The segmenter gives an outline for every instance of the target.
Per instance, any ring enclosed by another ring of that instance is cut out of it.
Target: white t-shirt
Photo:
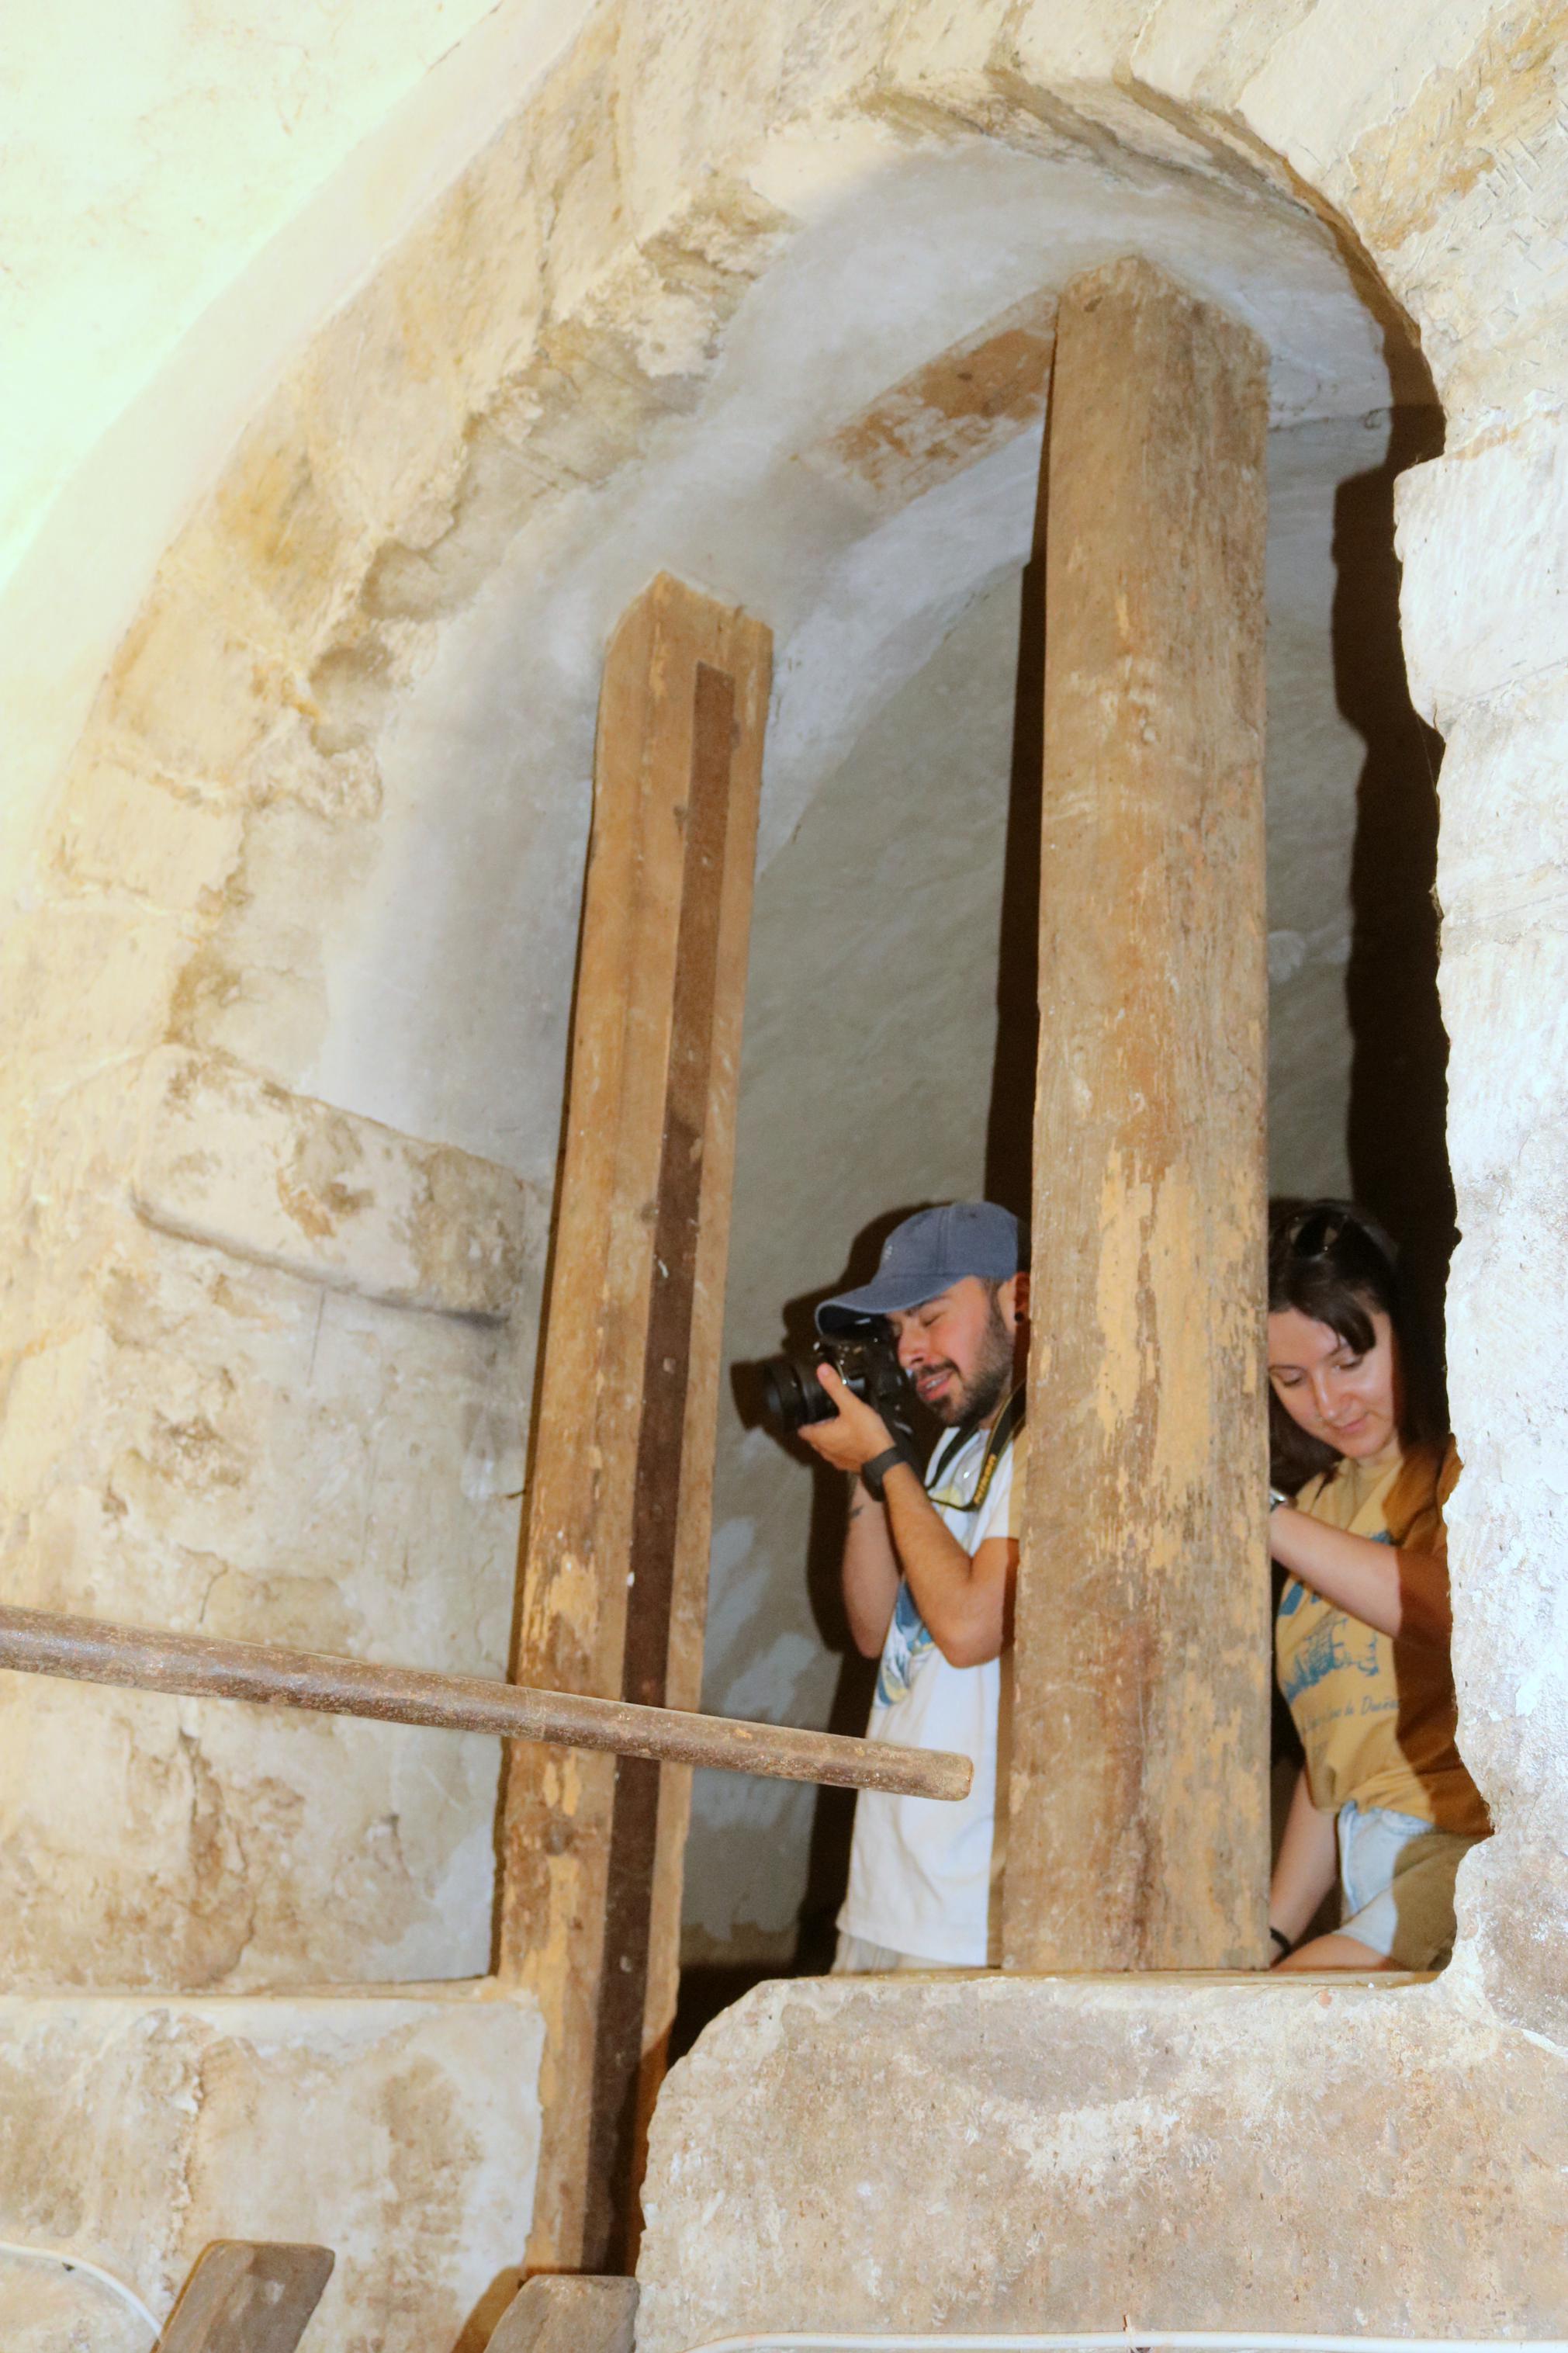
[[[965,1753],[975,1764],[972,1792],[960,1803],[862,1791],[858,1799],[847,1891],[837,1925],[848,1935],[944,1966],[984,1967],[988,1962],[1001,1661],[963,1669],[946,1662],[923,1621],[906,1581],[901,1581],[880,1664],[867,1736],[904,1746]],[[989,1433],[978,1429],[951,1460],[942,1461],[952,1438],[944,1434],[926,1474],[941,1467],[940,1487],[931,1497],[944,1525],[972,1556],[988,1537],[1017,1536],[1014,1475],[1025,1434],[1021,1431],[998,1460],[984,1505],[971,1513],[940,1500],[949,1494],[968,1502],[978,1483]]]

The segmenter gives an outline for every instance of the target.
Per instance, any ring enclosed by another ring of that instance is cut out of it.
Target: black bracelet
[[[1288,1957],[1293,1949],[1292,1941],[1280,1930],[1270,1923],[1268,1933],[1270,1937],[1278,1947],[1280,1958]]]
[[[882,1501],[884,1497],[884,1478],[890,1469],[906,1459],[900,1447],[893,1444],[861,1466],[858,1477],[875,1500]]]

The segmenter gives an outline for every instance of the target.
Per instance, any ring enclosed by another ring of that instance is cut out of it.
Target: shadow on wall
[[[1022,576],[1018,655],[1016,676],[1010,781],[997,958],[997,1023],[985,1155],[985,1196],[1012,1210],[1027,1227],[1032,1216],[1032,1143],[1038,1042],[1038,944],[1042,843],[1042,797],[1046,624],[1045,587],[1046,469],[1041,466],[1031,556]]]
[[[1419,719],[1410,702],[1399,625],[1399,565],[1394,545],[1394,486],[1398,474],[1441,453],[1444,423],[1437,407],[1395,409],[1384,463],[1340,485],[1335,502],[1333,548],[1336,579],[1331,625],[1335,690],[1340,711],[1364,741],[1351,871],[1352,941],[1345,988],[1352,1047],[1347,1141],[1353,1191],[1401,1241],[1414,1299],[1428,1328],[1441,1338],[1447,1269],[1458,1232],[1446,1137],[1447,1041],[1440,1013],[1436,979],[1440,925],[1435,893],[1438,816],[1436,783],[1442,740]]]

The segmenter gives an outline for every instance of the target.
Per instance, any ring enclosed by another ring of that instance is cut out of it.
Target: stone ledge
[[[737,2333],[795,2330],[1014,2331],[1246,2329],[1482,2337],[1558,2335],[1568,2295],[1563,2179],[1568,2165],[1568,2063],[1532,2039],[1462,2012],[1447,1983],[1396,1987],[1258,1976],[1247,1985],[1189,1978],[832,1978],[763,1985],[713,2023],[668,2080],[653,2119],[641,2253],[637,2353],[674,2353]]]
[[[530,1261],[543,1252],[543,1220],[523,1182],[498,1165],[449,1146],[429,1144],[283,1088],[238,1064],[170,1046],[149,1054],[142,1070],[131,1196],[139,1217],[159,1230],[381,1303],[497,1322],[509,1314]]]
[[[537,2074],[543,2031],[533,1999],[485,1981],[445,1987],[378,1988],[279,1997],[0,1996],[0,2236],[70,2248],[126,2280],[161,2317],[204,2245],[221,2236],[311,2241],[333,2247],[338,2263],[310,2337],[342,2353],[447,2353],[495,2277],[520,2261],[530,2225],[538,2142]],[[0,2266],[0,2339],[8,2353],[60,2353],[63,2277],[39,2266]],[[73,2301],[95,2353],[120,2353],[119,2321],[106,2294],[77,2284]],[[125,2347],[145,2345],[126,2316]]]

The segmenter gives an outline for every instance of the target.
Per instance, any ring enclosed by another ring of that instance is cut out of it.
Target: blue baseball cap
[[[827,1335],[852,1326],[858,1319],[909,1310],[934,1297],[968,1275],[998,1282],[1017,1274],[1026,1253],[1018,1219],[1010,1211],[988,1201],[952,1203],[917,1212],[896,1226],[884,1243],[877,1274],[869,1283],[823,1303],[815,1313],[818,1331]]]

